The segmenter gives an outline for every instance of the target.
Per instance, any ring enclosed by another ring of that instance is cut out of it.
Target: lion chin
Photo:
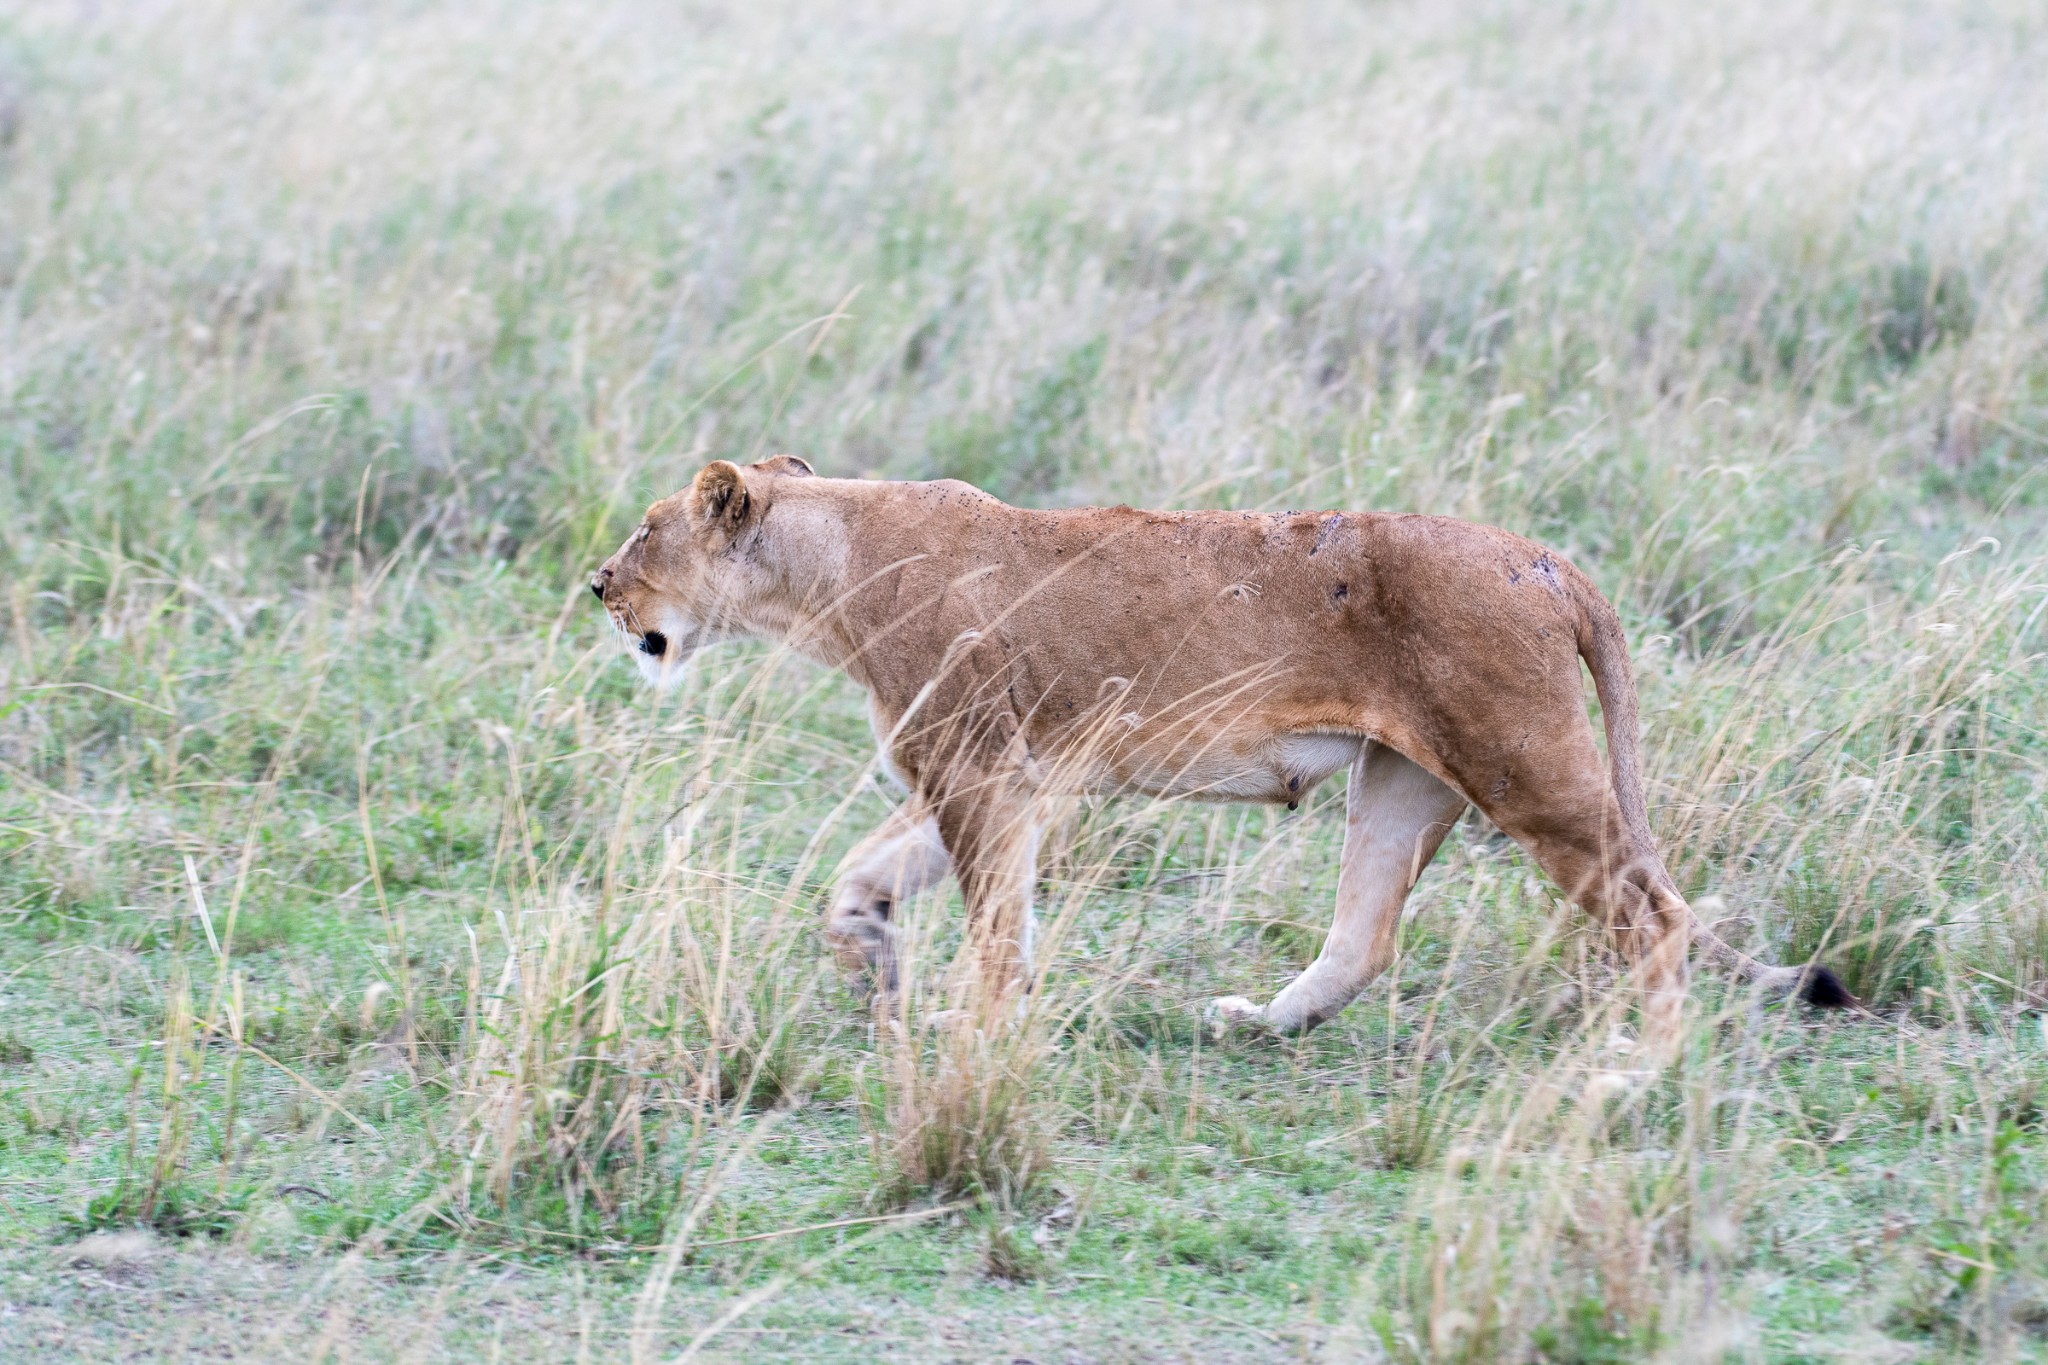
[[[677,690],[683,681],[687,670],[688,660],[655,659],[636,654],[635,664],[643,680],[661,694],[670,694]]]
[[[668,635],[668,647],[658,656],[650,654],[643,648],[635,647],[632,657],[643,681],[663,695],[672,693],[680,687],[689,671],[691,661],[697,652],[696,648],[687,648],[675,642],[679,637]]]
[[[1115,793],[1298,805],[1326,778],[1346,772],[1344,833],[1333,923],[1317,959],[1266,1004],[1226,996],[1212,1018],[1291,1034],[1315,1027],[1354,1000],[1392,961],[1404,900],[1469,804],[1515,840],[1612,939],[1642,997],[1646,1052],[1662,1054],[1676,1039],[1692,942],[1741,979],[1823,1004],[1855,1004],[1823,967],[1771,967],[1737,951],[1701,924],[1670,878],[1650,832],[1640,765],[1637,699],[1619,617],[1589,579],[1561,556],[1510,532],[1443,517],[1344,511],[1278,513],[1015,508],[961,483],[820,479],[802,459],[783,455],[748,467],[714,460],[683,490],[660,501],[590,582],[652,686],[673,690],[697,648],[726,638],[768,638],[844,673],[866,690],[885,768],[907,784],[909,799],[845,858],[828,912],[827,939],[840,957],[894,988],[898,907],[951,873],[960,878],[984,986],[1000,994],[1028,984],[1038,837],[1065,797]],[[1604,761],[1587,711],[1582,664],[1592,675],[1608,743]]]
[[[687,675],[689,663],[703,645],[701,634],[674,610],[656,610],[635,614],[637,623],[652,619],[659,624],[636,633],[619,622],[614,623],[643,681],[663,695],[677,690]]]

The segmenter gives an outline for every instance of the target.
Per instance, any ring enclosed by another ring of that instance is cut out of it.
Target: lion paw
[[[1249,1026],[1265,1026],[1264,1010],[1246,997],[1239,996],[1227,996],[1214,999],[1205,1013],[1213,1036],[1219,1039],[1231,1031]]]

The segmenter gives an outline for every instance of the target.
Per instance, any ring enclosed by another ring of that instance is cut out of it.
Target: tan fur
[[[592,585],[623,630],[665,636],[662,657],[642,663],[664,680],[694,648],[733,635],[778,639],[867,688],[887,764],[913,791],[911,803],[849,857],[827,928],[839,951],[890,978],[892,907],[953,869],[998,977],[1022,974],[1039,813],[1047,795],[1085,791],[1293,803],[1337,769],[1348,770],[1347,826],[1335,922],[1319,959],[1265,1008],[1231,997],[1222,1012],[1293,1032],[1339,1011],[1389,962],[1402,901],[1469,800],[1525,847],[1566,893],[1608,928],[1646,991],[1648,1028],[1668,1038],[1685,994],[1685,947],[1695,932],[1743,975],[1792,986],[1799,974],[1754,963],[1699,929],[1651,843],[1638,767],[1636,707],[1625,642],[1614,610],[1572,564],[1515,534],[1445,518],[1381,513],[1146,512],[1120,507],[1046,511],[1013,508],[965,484],[822,479],[783,456],[744,470],[721,460],[648,512],[645,524],[600,570]],[[1580,660],[1588,662],[1605,712],[1612,771],[1601,761],[1585,706]]]

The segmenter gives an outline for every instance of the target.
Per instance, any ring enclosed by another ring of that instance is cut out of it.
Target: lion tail
[[[1579,610],[1578,651],[1591,673],[1602,711],[1611,769],[1611,781],[1626,829],[1637,846],[1654,854],[1655,844],[1649,827],[1640,760],[1638,703],[1625,635],[1617,612],[1588,580],[1572,575]],[[1826,1008],[1854,1007],[1858,1002],[1834,973],[1818,963],[1800,967],[1776,966],[1759,961],[1724,941],[1687,906],[1691,937],[1719,967],[1742,980],[1776,991],[1795,992],[1809,1004]]]

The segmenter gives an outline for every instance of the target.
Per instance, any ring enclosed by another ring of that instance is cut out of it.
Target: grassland
[[[2032,5],[1860,3],[1071,6],[250,3],[112,7],[24,0],[0,16],[0,1353],[11,1358],[405,1360],[1938,1360],[2048,1357],[2048,665],[2048,23]],[[1873,1014],[1826,1018],[1700,977],[1681,1059],[1637,1076],[1616,965],[1516,849],[1469,815],[1417,890],[1391,978],[1306,1041],[1210,1037],[1199,1010],[1216,993],[1269,991],[1315,953],[1333,889],[1341,793],[1324,789],[1298,813],[1105,801],[1077,808],[1043,867],[1049,974],[1023,1024],[989,1033],[918,1022],[953,982],[957,896],[917,906],[907,1015],[881,1018],[832,970],[815,935],[835,859],[889,808],[852,687],[762,647],[726,649],[668,700],[637,691],[581,585],[590,566],[703,460],[785,450],[840,475],[968,477],[1017,502],[1427,509],[1501,523],[1565,550],[1623,607],[1643,689],[1654,820],[1681,885],[1763,955],[1836,963]]]

